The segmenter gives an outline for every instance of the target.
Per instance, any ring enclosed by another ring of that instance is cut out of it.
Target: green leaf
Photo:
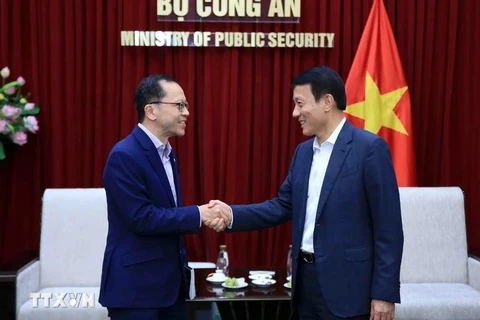
[[[0,140],[0,160],[4,160],[6,157],[4,150],[3,144]]]
[[[23,110],[21,114],[22,115],[35,115],[39,113],[40,112],[40,108],[39,107],[35,107],[31,110]]]

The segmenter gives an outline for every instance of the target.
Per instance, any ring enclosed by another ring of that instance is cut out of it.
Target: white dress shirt
[[[325,175],[334,145],[343,126],[346,120],[344,117],[327,140],[320,145],[318,142],[318,138],[315,138],[313,145],[313,152],[314,152],[309,179],[305,221],[301,246],[301,250],[312,253],[314,252],[313,238],[318,205]]]

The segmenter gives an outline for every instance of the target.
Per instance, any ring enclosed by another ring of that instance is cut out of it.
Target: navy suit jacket
[[[369,313],[371,299],[376,299],[400,303],[400,267],[403,249],[403,234],[398,186],[389,149],[385,141],[379,137],[366,131],[356,128],[346,121],[335,143],[324,180],[318,205],[313,239],[314,243],[315,265],[321,289],[330,310],[339,317],[350,317]],[[232,206],[234,218],[231,231],[245,231],[274,226],[292,220],[293,287],[292,300],[295,305],[295,284],[298,266],[298,257],[301,245],[305,219],[309,176],[313,157],[313,138],[297,146],[288,174],[278,193],[278,197],[259,204]]]
[[[177,158],[173,151],[170,155],[175,182],[178,207],[175,204],[168,179],[158,152],[150,138],[137,126],[130,135],[115,145],[110,154],[105,166],[103,180],[107,198],[109,227],[103,264],[99,301],[104,307],[143,308],[158,308],[173,305],[177,300],[183,277],[185,277],[184,267],[188,263],[183,240],[183,233],[197,233],[200,229],[200,216],[197,206],[182,207],[182,200]]]

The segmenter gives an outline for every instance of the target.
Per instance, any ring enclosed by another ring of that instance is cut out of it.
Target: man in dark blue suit
[[[231,206],[233,221],[229,228],[233,231],[245,231],[271,227],[292,220],[293,287],[292,300],[300,319],[373,319],[390,320],[394,318],[395,303],[400,303],[400,267],[403,249],[403,234],[398,186],[389,149],[385,141],[372,133],[354,127],[342,116],[346,106],[346,95],[343,81],[335,71],[327,67],[316,67],[302,73],[293,80],[294,117],[300,122],[304,135],[315,137],[297,146],[288,174],[278,193],[278,197],[259,204]],[[228,206],[219,200],[210,201],[210,206],[218,206],[227,211]]]
[[[104,171],[103,179],[107,198],[109,227],[103,264],[99,302],[108,309],[110,317],[115,320],[128,319],[186,319],[185,300],[188,296],[189,274],[183,234],[199,232],[202,223],[212,223],[224,226],[219,222],[220,210],[203,206],[183,206],[178,168],[178,160],[168,141],[169,137],[184,135],[189,111],[185,95],[181,87],[173,78],[163,75],[153,75],[142,80],[136,91],[135,102],[139,123],[134,129],[131,134],[114,146],[108,158]],[[229,217],[223,216],[222,221],[229,221]]]

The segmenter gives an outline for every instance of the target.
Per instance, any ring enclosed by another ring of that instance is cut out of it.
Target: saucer
[[[249,283],[245,282],[240,285],[236,286],[228,286],[224,283],[222,283],[222,287],[226,288],[227,289],[239,289],[244,288],[248,286],[248,284]]]
[[[260,273],[258,274],[251,274],[249,275],[249,279],[253,280],[270,279],[272,278],[272,275]]]
[[[225,282],[225,279],[220,280],[218,279],[212,279],[212,277],[208,277],[210,278],[206,278],[206,280],[212,283],[217,284],[221,284]]]
[[[287,283],[284,283],[284,287],[288,289],[291,289],[291,285],[288,281]]]
[[[262,287],[269,287],[275,284],[276,282],[275,280],[271,279],[256,279],[251,282],[257,286]]]

